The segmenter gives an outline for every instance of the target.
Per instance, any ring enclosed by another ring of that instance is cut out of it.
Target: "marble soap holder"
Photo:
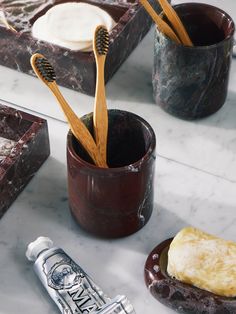
[[[11,204],[27,184],[50,154],[48,131],[46,120],[37,117],[11,108],[0,103],[0,219]]]
[[[157,245],[148,256],[145,265],[144,273],[146,286],[154,297],[160,302],[168,307],[173,309],[177,312],[187,314],[192,313],[205,314],[203,313],[224,314],[236,313],[236,297],[228,297],[220,296],[208,291],[204,290],[170,277],[167,271],[169,247],[173,239],[173,238],[164,241]]]
[[[15,0],[3,0],[1,3],[8,21],[19,33],[15,33],[4,26],[0,27],[0,63],[5,66],[12,68],[25,73],[33,75],[29,60],[33,53],[39,52],[46,56],[54,68],[57,75],[57,80],[58,84],[84,93],[94,95],[95,91],[96,71],[95,60],[93,52],[86,52],[74,51],[33,38],[31,34],[31,28],[35,20],[46,12],[50,8],[54,5],[61,3],[69,2],[71,0],[37,0],[32,6],[32,1],[26,0],[20,4]],[[107,82],[117,70],[123,62],[138,44],[150,28],[152,23],[150,18],[145,11],[143,7],[139,5],[138,0],[117,0],[113,1],[109,0],[85,0],[84,2],[98,6],[108,12],[117,23],[110,33],[110,43],[109,52],[106,59],[105,80]],[[154,6],[156,0],[151,0]],[[156,10],[160,12],[160,6]],[[81,2],[79,0],[74,2]]]

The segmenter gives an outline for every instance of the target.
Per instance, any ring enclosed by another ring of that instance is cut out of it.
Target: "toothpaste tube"
[[[39,237],[38,239],[28,245],[26,255],[29,261],[34,261],[34,269],[39,278],[46,289],[63,314],[135,314],[134,308],[125,296],[118,296],[113,299],[108,298],[103,292],[83,270],[80,266],[73,261],[62,249],[53,246],[53,242],[49,238],[43,237]]]

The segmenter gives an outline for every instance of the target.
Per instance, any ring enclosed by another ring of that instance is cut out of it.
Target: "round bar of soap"
[[[93,51],[93,40],[95,28],[99,25],[103,25],[110,31],[115,26],[115,22],[108,13],[97,6],[85,3],[68,2],[60,4],[54,6],[50,9],[42,16],[35,21],[32,27],[32,36],[37,39],[46,41],[72,50],[89,51]]]
[[[174,278],[170,277],[167,272],[168,254],[169,247],[173,239],[169,239],[164,241],[154,248],[147,258],[145,265],[144,274],[146,286],[154,297],[163,304],[175,310],[176,312],[190,314],[188,313],[207,314],[231,314],[236,313],[236,298],[229,298],[217,295],[189,284],[184,283]]]
[[[113,20],[109,14],[105,11],[96,6],[85,3],[62,3],[64,4],[57,5],[51,8],[47,13],[47,18],[49,25],[50,29],[50,33],[57,38],[63,41],[74,42],[87,42],[93,40],[94,32],[98,25],[104,25],[109,31],[113,26]]]
[[[33,37],[37,38],[37,39],[45,41],[66,48],[73,50],[78,50],[82,51],[91,47],[91,42],[66,42],[59,39],[51,35],[48,28],[47,20],[47,16],[45,15],[36,20],[34,24],[32,29],[32,33]]]

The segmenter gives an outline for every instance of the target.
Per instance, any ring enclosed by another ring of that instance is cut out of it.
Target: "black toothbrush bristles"
[[[108,51],[109,45],[109,34],[106,28],[102,26],[100,27],[99,27],[96,33],[96,48],[99,55],[106,55]]]
[[[37,68],[42,77],[48,82],[54,82],[56,80],[56,76],[55,72],[53,68],[47,59],[42,57],[37,57],[35,61],[35,65]]]

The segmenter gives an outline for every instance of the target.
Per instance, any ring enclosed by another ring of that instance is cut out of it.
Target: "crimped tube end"
[[[133,306],[127,298],[126,296],[117,296],[117,297],[111,300],[111,302],[110,302],[102,307],[102,309],[96,314],[135,314],[135,311]]]

